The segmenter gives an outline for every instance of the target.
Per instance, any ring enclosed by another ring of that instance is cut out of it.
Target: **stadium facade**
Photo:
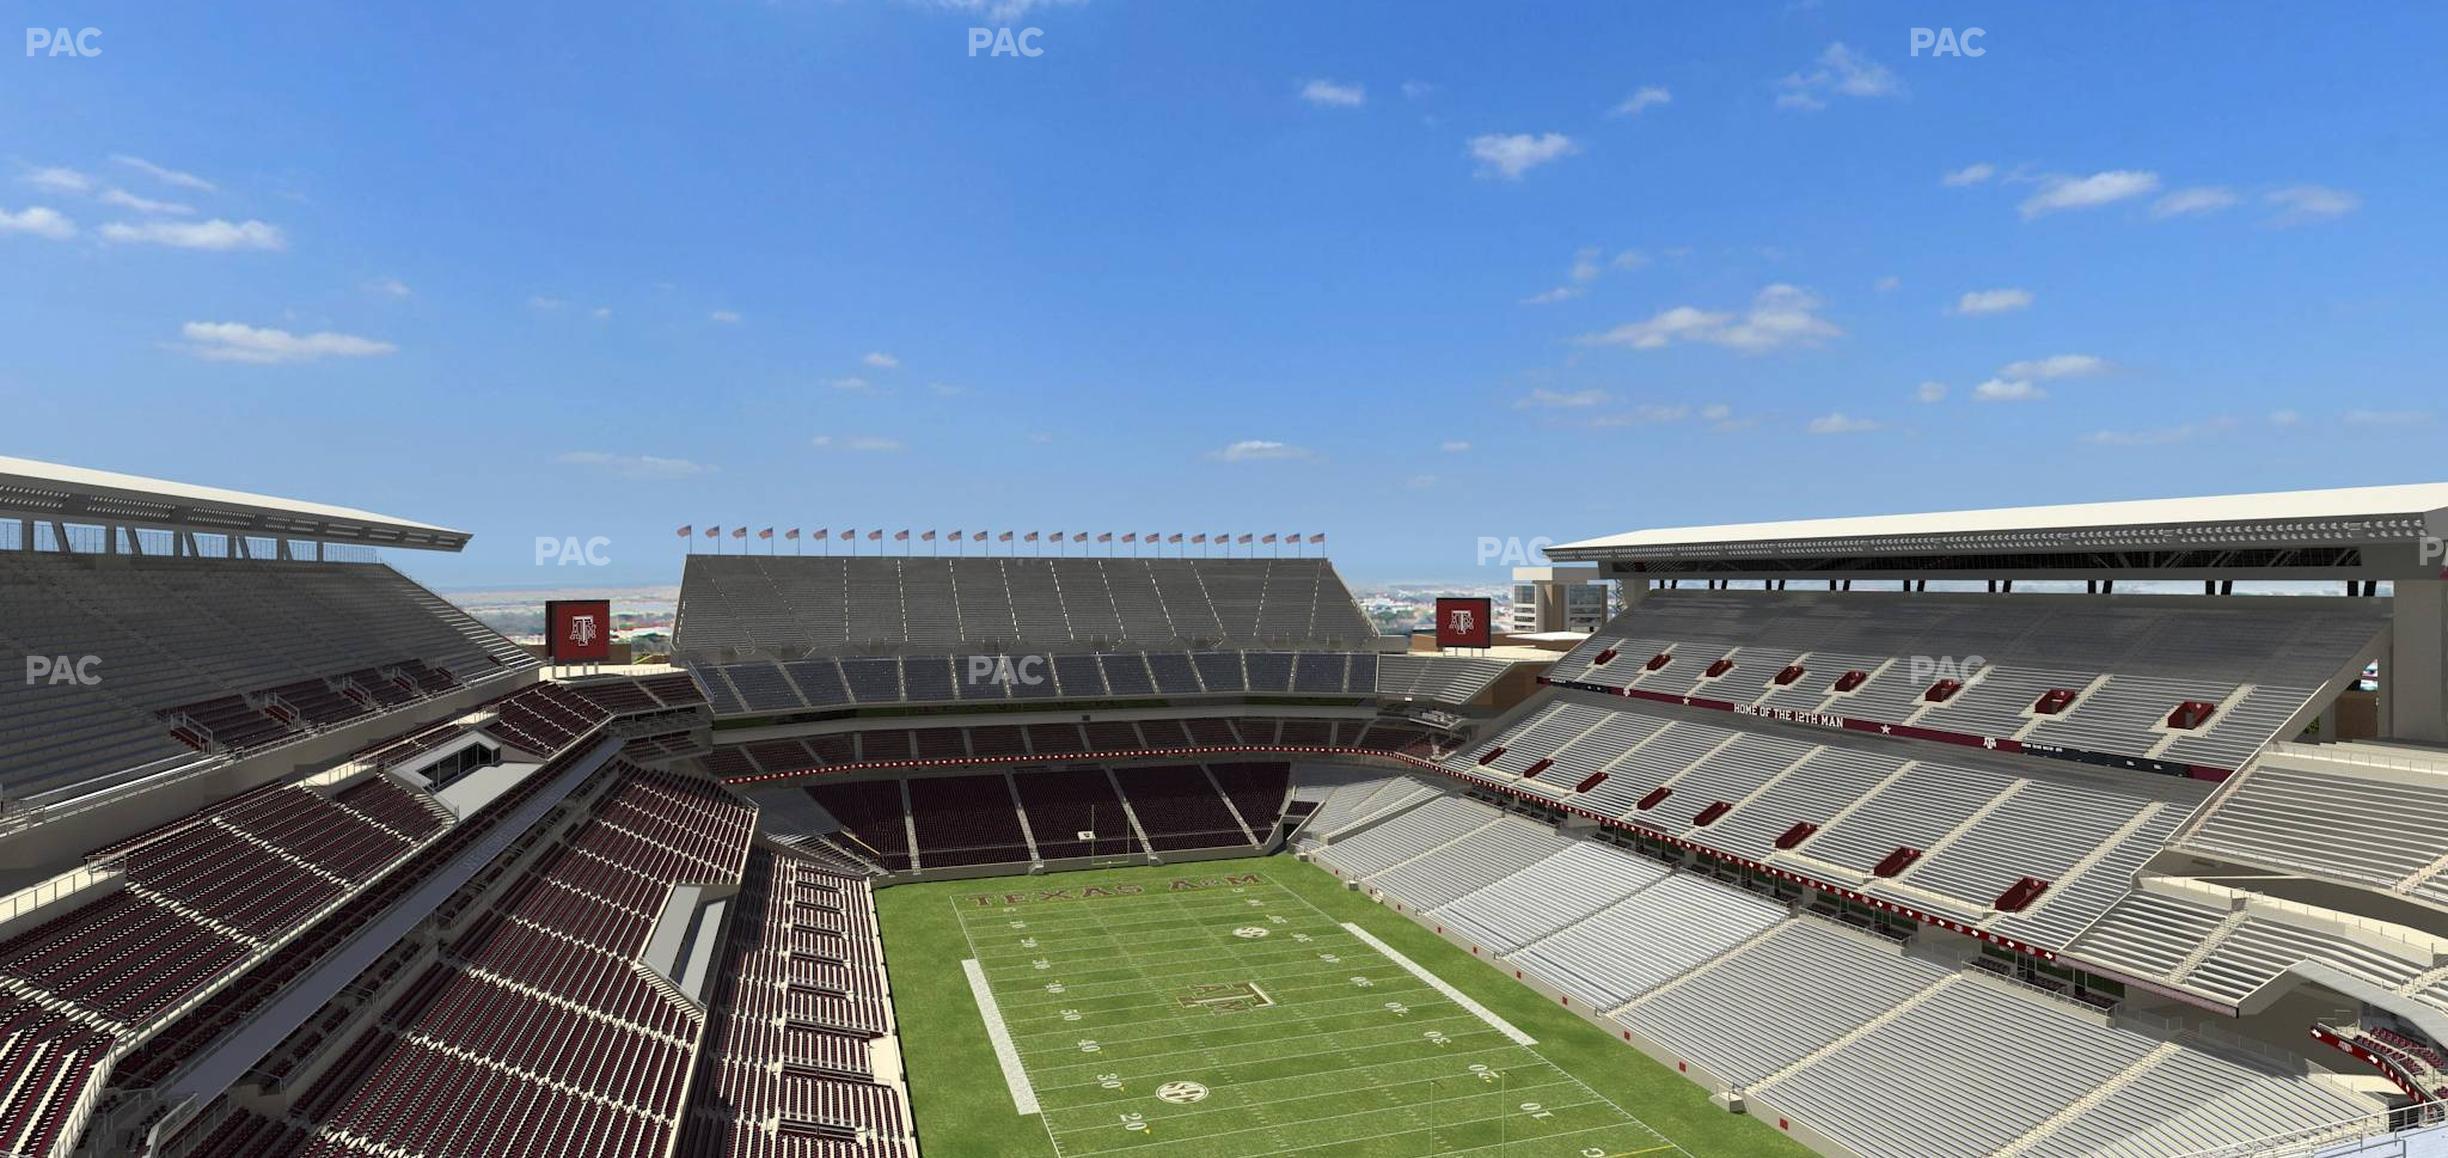
[[[1788,1138],[1833,1156],[2340,1153],[2436,1124],[2448,1099],[2448,637],[2448,484],[1644,531],[1549,549],[1617,584],[1625,609],[1570,646],[1439,654],[1378,637],[1330,562],[1315,558],[689,556],[671,664],[603,671],[550,667],[389,566],[375,550],[460,550],[464,532],[343,508],[0,458],[0,638],[24,660],[1,693],[0,1154],[909,1155],[923,1149],[876,891],[904,884],[1280,855],[1307,861]],[[2325,595],[2236,594],[2271,578],[2324,585]]]

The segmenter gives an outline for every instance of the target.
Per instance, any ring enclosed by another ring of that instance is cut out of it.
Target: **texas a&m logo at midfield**
[[[547,651],[549,659],[555,663],[603,662],[609,659],[611,619],[608,600],[553,600],[547,602]]]
[[[1492,645],[1492,598],[1439,597],[1435,604],[1435,624],[1436,642],[1440,648],[1464,647],[1485,648]]]

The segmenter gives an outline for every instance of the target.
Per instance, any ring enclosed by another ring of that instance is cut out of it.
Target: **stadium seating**
[[[9,768],[9,790],[18,800],[69,792],[333,727],[459,685],[485,682],[536,666],[526,652],[384,565],[13,553],[0,554],[0,633],[23,654],[96,658],[93,684],[41,682],[15,688],[0,709],[0,765]]]
[[[2222,605],[2144,598],[2107,603],[2040,596],[2001,599],[1945,594],[1665,591],[1653,592],[1549,669],[1549,681],[1658,698],[1693,696],[1720,703],[1845,717],[2125,757],[2222,770],[2239,768],[2373,645],[2384,624],[2384,608],[2358,600],[2244,600]],[[1939,702],[1926,698],[1939,663],[1974,665],[1958,693]],[[2189,699],[2216,706],[2207,722],[2193,731],[2170,731],[2165,718]],[[2031,705],[2053,688],[2076,693],[2067,708],[2056,714],[2037,713]],[[1610,650],[1623,657],[1670,656],[1665,665],[1596,659]],[[1716,678],[1695,678],[1722,658],[1733,665]],[[1837,678],[1855,670],[1868,678],[1841,692]],[[1798,669],[1800,676],[1780,685],[1777,676]]]
[[[709,1020],[690,1107],[676,1152],[686,1158],[759,1158],[776,1153],[765,1127],[773,1122],[783,1138],[848,1134],[820,1152],[839,1155],[915,1155],[914,1133],[902,1089],[879,1081],[871,1062],[872,1044],[892,1027],[870,892],[865,881],[833,873],[804,859],[758,851],[748,860],[733,920],[707,998]]]
[[[1700,710],[1565,691],[1533,704],[1500,733],[1453,753],[1442,765],[1453,774],[1602,816],[1742,862],[1768,864],[1926,912],[2057,948],[2125,893],[2134,871],[2213,790],[2209,783],[2180,777],[2097,773],[2050,762],[1976,753],[1930,757],[1874,735],[1816,729],[1801,731]]]
[[[765,715],[840,708],[871,703],[945,704],[1007,699],[1097,699],[1122,696],[1178,698],[1246,694],[1253,691],[1292,692],[1306,695],[1369,696],[1379,667],[1374,654],[1341,652],[1148,651],[1066,656],[973,678],[963,656],[809,658],[782,662],[763,659],[693,665],[718,716]]]
[[[1326,560],[1317,559],[1215,559],[692,556],[687,562],[674,641],[676,653],[718,660],[747,654],[791,659],[870,648],[939,654],[1109,650],[1123,645],[1178,650],[1228,646],[1340,649],[1368,645],[1378,634]]]
[[[1321,721],[1247,716],[1093,722],[1077,728],[987,724],[862,731],[716,747],[705,759],[707,770],[724,779],[741,782],[915,760],[960,764],[1030,763],[1052,758],[1182,755],[1181,748],[1339,748],[1358,753],[1425,753],[1430,733],[1416,725],[1399,721]]]
[[[2182,847],[2206,856],[2303,873],[2341,883],[2385,891],[2438,906],[2448,906],[2448,881],[2442,881],[2442,865],[2448,865],[2448,834],[2432,819],[2448,811],[2448,783],[2438,775],[2445,765],[2415,750],[2347,744],[2278,749],[2220,795],[2181,837]]]

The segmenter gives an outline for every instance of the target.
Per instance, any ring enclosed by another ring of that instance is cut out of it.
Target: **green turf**
[[[1460,1153],[1564,1157],[1652,1153],[1658,1158],[1807,1154],[1764,1124],[1714,1108],[1703,1090],[1407,919],[1344,889],[1332,875],[1285,857],[888,887],[877,896],[921,1147],[932,1158],[1029,1155],[1068,1158],[1119,1151],[1235,1158],[1289,1153],[1376,1157]],[[1043,1108],[1035,1117],[1017,1114],[961,964],[980,961]],[[1344,930],[1353,922],[1537,1040],[1523,1048]],[[1196,1102],[1166,1102],[1156,1091],[1169,1082],[1197,1082],[1209,1092]],[[1234,1010],[1214,1007],[1247,1003],[1251,984],[1272,1004]]]

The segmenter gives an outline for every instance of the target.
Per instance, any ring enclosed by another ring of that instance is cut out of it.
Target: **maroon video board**
[[[1485,597],[1439,597],[1435,604],[1435,632],[1439,648],[1469,647],[1486,648],[1493,644],[1492,599]]]
[[[611,653],[611,618],[608,600],[552,600],[547,602],[547,655],[554,664],[607,662]]]

